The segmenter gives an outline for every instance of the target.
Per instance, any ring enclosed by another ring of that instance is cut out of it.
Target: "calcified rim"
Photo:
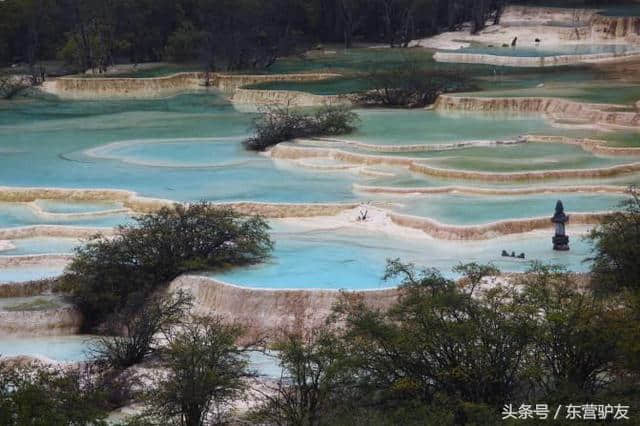
[[[163,207],[169,207],[179,204],[190,204],[166,199],[143,197],[132,191],[112,189],[77,189],[34,187],[0,187],[0,201],[20,203],[30,203],[41,199],[54,200],[61,200],[70,202],[79,201],[100,201],[121,202],[126,209],[132,212],[139,213],[153,212]],[[323,216],[332,215],[358,206],[359,202],[341,203],[279,203],[244,201],[232,201],[211,203],[221,207],[228,207],[244,214],[260,215],[269,218],[298,217]],[[10,229],[25,229],[37,227],[48,229],[52,225],[37,225],[32,227]],[[92,229],[84,227],[65,227],[67,228]]]
[[[293,293],[308,294],[312,293],[317,294],[326,294],[335,295],[341,292],[356,293],[365,293],[370,294],[379,293],[384,294],[394,292],[398,288],[393,286],[367,289],[340,289],[308,288],[295,288],[297,287],[285,288],[255,287],[248,285],[231,283],[206,275],[186,274],[180,276],[173,281],[170,286],[170,290],[175,290],[193,285],[200,286],[203,281],[211,284],[229,288],[234,291],[250,293],[258,292],[262,295],[272,293],[280,295]]]
[[[464,141],[449,143],[421,144],[397,145],[390,145],[374,144],[351,140],[335,138],[322,138],[303,139],[297,140],[301,143],[320,147],[328,145],[338,147],[346,145],[355,147],[359,149],[381,153],[414,152],[421,152],[444,151],[468,148],[471,147],[488,147],[520,144],[528,142],[523,138],[496,141],[486,140],[478,140]]]
[[[206,72],[181,72],[158,77],[84,77],[70,76],[57,78],[46,81],[39,89],[43,92],[70,99],[125,98],[158,98],[187,92],[203,86],[202,81],[206,76]],[[220,90],[233,92],[247,85],[266,82],[290,80],[307,81],[316,81],[340,77],[340,74],[330,73],[255,74],[233,74],[213,73],[209,76],[213,81],[213,86]],[[126,84],[128,87],[118,87],[119,84]],[[87,84],[91,87],[81,87]],[[150,83],[152,87],[147,87]]]
[[[82,212],[58,213],[51,212],[46,210],[35,201],[20,203],[22,205],[33,211],[38,217],[47,219],[64,220],[74,220],[88,218],[94,218],[105,217],[122,214],[127,214],[131,213],[131,210],[127,208],[114,208],[102,210]]]
[[[588,123],[593,128],[601,127],[609,129],[640,129],[640,116],[639,112],[621,111],[607,111],[607,109],[620,109],[622,105],[579,102],[559,98],[547,97],[492,97],[460,95],[439,95],[432,108],[441,111],[493,111],[524,112],[541,114],[556,123],[566,120],[576,120]]]
[[[567,169],[520,172],[486,172],[455,169],[439,168],[420,163],[425,159],[398,156],[394,157],[356,153],[334,148],[325,148],[306,146],[297,146],[291,143],[281,143],[270,149],[269,153],[274,159],[297,160],[305,158],[318,158],[322,157],[350,163],[366,165],[383,165],[407,168],[409,171],[429,176],[447,178],[491,182],[529,181],[535,180],[558,179],[594,178],[612,177],[640,172],[640,161],[601,168],[583,169]]]
[[[538,143],[555,143],[580,146],[584,150],[597,155],[598,154],[610,156],[640,156],[640,147],[617,147],[609,146],[607,141],[595,139],[583,138],[573,138],[560,136],[528,135],[524,136],[527,142]]]
[[[267,105],[282,105],[302,107],[308,107],[330,105],[342,105],[349,106],[354,105],[354,94],[342,94],[330,95],[314,94],[309,92],[294,90],[248,89],[243,87],[234,90],[233,94],[229,100],[235,105],[252,105],[257,107]]]
[[[503,56],[499,55],[476,53],[452,52],[445,52],[439,51],[434,54],[434,60],[438,62],[483,64],[501,66],[524,67],[544,67],[574,65],[586,63],[612,62],[618,60],[626,60],[640,57],[640,50],[631,50],[633,51],[619,53],[615,52],[568,55],[554,55],[534,57]]]
[[[455,150],[476,147],[496,147],[529,143],[546,143],[571,145],[578,146],[589,153],[611,156],[640,156],[640,147],[616,147],[608,146],[608,141],[588,138],[574,138],[562,136],[532,135],[525,135],[515,139],[493,140],[475,140],[446,143],[413,144],[405,145],[388,145],[365,143],[359,141],[335,138],[323,138],[301,139],[297,141],[303,144],[319,147],[325,146],[340,147],[345,145],[368,151],[383,153],[416,152],[431,152]]]
[[[114,228],[106,227],[90,227],[78,226],[56,225],[34,225],[30,226],[7,228],[0,228],[0,239],[7,240],[23,239],[37,237],[70,238],[85,239],[99,234],[105,236],[109,236],[114,235]]]
[[[469,186],[455,185],[436,187],[413,187],[409,188],[403,187],[373,186],[357,184],[353,184],[353,187],[356,192],[412,196],[419,196],[443,194],[484,195],[514,196],[540,194],[565,193],[599,193],[626,194],[628,191],[627,187],[612,185],[583,185],[561,186],[551,186],[528,188],[482,188]]]
[[[20,267],[29,266],[56,266],[58,265],[63,266],[69,263],[72,259],[72,255],[65,253],[44,253],[46,254],[14,255],[0,255],[0,268]]]
[[[399,213],[383,208],[378,207],[388,216],[392,223],[402,227],[422,230],[427,235],[436,239],[451,240],[484,240],[512,234],[520,234],[542,229],[548,229],[550,225],[550,217],[538,217],[518,219],[506,219],[488,223],[473,225],[460,225],[444,224],[432,218]],[[51,225],[36,225],[23,227],[0,229],[0,240],[12,240],[38,237],[71,238],[85,239],[96,235],[109,236],[115,235],[115,228],[82,227]],[[572,225],[595,225],[601,222],[610,212],[570,213]],[[335,216],[340,213],[336,211],[329,214],[318,214],[308,215],[308,217],[328,217]],[[357,204],[351,208],[356,208],[363,205]],[[290,216],[281,216],[278,218],[284,218]]]
[[[242,80],[251,79],[258,79],[267,82],[277,79],[296,78],[327,78],[325,79],[340,77],[342,74],[332,73],[313,72],[307,73],[294,73],[272,74],[239,74],[217,73],[211,73],[211,78],[232,79]],[[58,77],[57,80],[106,81],[115,81],[119,80],[128,81],[142,81],[165,80],[179,77],[192,78],[204,78],[207,72],[201,71],[193,71],[191,72],[178,72],[164,76],[150,77],[118,77],[117,75],[110,77],[91,77],[69,76]]]
[[[423,230],[427,235],[440,239],[463,240],[488,239],[503,235],[522,233],[549,227],[549,217],[544,217],[521,219],[508,219],[484,224],[463,226],[444,224],[432,218],[404,214],[381,208],[388,216],[392,222],[400,226]],[[153,211],[166,206],[176,205],[174,201],[138,197],[135,192],[120,190],[73,189],[49,188],[6,188],[0,188],[0,201],[25,201],[32,202],[37,199],[92,200],[120,201],[133,211]],[[268,218],[282,218],[334,216],[344,211],[360,207],[362,203],[326,203],[322,204],[306,203],[275,203],[238,202],[234,203],[217,203],[245,214],[259,214]],[[459,186],[451,186],[435,188],[400,188],[370,187],[355,185],[355,189],[366,192],[382,192],[411,194],[464,193],[478,195],[518,195],[538,193],[567,192],[601,192],[624,193],[624,188],[605,185],[579,186],[544,188],[506,189],[488,189]],[[104,228],[77,226],[45,225],[35,225],[22,227],[0,229],[0,239],[7,240],[35,237],[87,238],[97,234],[109,236],[114,234],[114,228]],[[572,213],[572,224],[592,225],[598,223],[610,212]]]
[[[497,221],[478,225],[447,225],[430,218],[392,212],[388,212],[388,216],[394,224],[404,227],[420,230],[434,238],[445,240],[486,240],[514,234],[522,234],[534,231],[551,228],[551,217],[538,217]],[[569,213],[571,225],[596,225],[613,212],[591,212],[589,213]]]

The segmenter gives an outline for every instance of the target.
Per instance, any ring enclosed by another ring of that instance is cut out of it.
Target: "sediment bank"
[[[422,152],[432,152],[464,149],[474,147],[495,147],[528,143],[552,143],[578,146],[590,153],[611,156],[640,156],[640,147],[612,147],[607,145],[607,141],[601,140],[581,138],[573,138],[561,136],[529,135],[524,135],[517,139],[492,141],[483,140],[473,141],[464,141],[449,143],[437,143],[402,145],[390,145],[372,144],[356,141],[333,138],[317,138],[308,140],[302,139],[297,141],[304,145],[319,147],[328,146],[334,147],[351,146],[362,150],[381,153]]]
[[[171,200],[142,197],[131,191],[111,189],[85,189],[63,188],[31,187],[0,187],[0,201],[9,202],[20,202],[29,203],[41,199],[68,201],[74,202],[79,201],[102,201],[119,202],[126,208],[133,211],[143,213],[157,210],[175,204]]]
[[[142,197],[131,191],[103,189],[30,188],[12,187],[0,187],[0,201],[11,202],[31,202],[41,199],[72,201],[110,201],[122,203],[124,207],[134,212],[143,213],[155,211],[163,207],[169,207],[178,203],[171,200]],[[229,202],[225,203],[212,203],[219,206],[231,208],[243,214],[252,215],[259,215],[269,218],[294,217],[301,217],[336,214],[343,210],[353,208],[358,203],[278,203],[256,202]],[[16,236],[36,230],[45,236],[49,232],[56,232],[52,229],[56,226],[42,225],[28,227],[4,229],[0,229],[0,239],[25,238]],[[83,227],[57,227],[68,229],[57,232],[73,234],[72,236],[83,236]]]
[[[516,188],[512,189],[506,188],[484,188],[454,185],[455,186],[429,187],[411,187],[407,188],[397,187],[370,186],[354,184],[354,190],[359,192],[398,195],[414,195],[418,196],[442,194],[452,194],[498,196],[511,196],[560,193],[600,193],[623,194],[628,193],[627,187],[610,185],[582,185],[562,186],[556,185],[552,186]]]
[[[549,170],[521,172],[487,172],[466,170],[438,168],[419,162],[424,159],[406,157],[394,157],[378,155],[368,155],[344,151],[333,148],[325,148],[298,146],[286,143],[280,143],[269,151],[273,158],[293,160],[299,160],[305,158],[326,158],[358,164],[367,165],[383,165],[404,167],[412,172],[434,177],[443,178],[492,182],[512,182],[554,179],[601,178],[612,177],[640,172],[640,162],[623,164],[602,168]]]
[[[511,41],[517,37],[517,47],[523,46],[527,48],[548,50],[549,55],[544,57],[501,55],[499,51],[494,54],[480,54],[460,52],[438,52],[434,59],[445,62],[480,63],[500,66],[531,67],[555,66],[597,62],[623,61],[639,56],[638,49],[587,54],[555,54],[557,47],[594,45],[625,45],[640,48],[640,16],[605,16],[597,9],[585,9],[550,7],[520,6],[507,6],[502,14],[499,25],[490,25],[478,33],[471,35],[468,26],[456,31],[442,33],[432,37],[415,41],[415,45],[438,49],[455,50],[470,46],[473,42],[494,46],[505,46],[504,50],[508,52]]]
[[[98,77],[93,78],[79,77],[62,77],[49,80],[43,83],[41,90],[46,93],[52,94],[64,99],[72,99],[76,100],[89,99],[130,98],[151,98],[164,97],[184,91],[198,89],[203,81],[204,73],[179,73],[163,77],[145,78],[135,78],[113,77],[102,78]]]
[[[46,81],[41,88],[43,92],[55,95],[64,99],[77,99],[142,98],[151,98],[166,97],[185,91],[200,90],[206,87],[207,74],[203,72],[184,72],[161,77],[143,78],[109,77],[96,77],[92,78],[82,77],[62,77]],[[338,77],[340,75],[326,73],[255,75],[213,73],[209,75],[209,86],[223,92],[230,93],[246,85],[276,81],[314,81]]]
[[[8,240],[38,237],[76,238],[85,239],[97,234],[101,234],[106,236],[113,235],[115,229],[111,228],[104,228],[58,225],[34,225],[28,226],[9,228],[0,228],[0,239]]]
[[[266,105],[283,105],[299,107],[307,107],[331,105],[351,105],[352,103],[349,95],[318,95],[306,92],[285,90],[270,90],[244,89],[238,88],[230,99],[232,103],[237,104]]]
[[[55,279],[43,279],[41,280],[37,280],[22,282],[3,283],[0,287],[0,298],[28,297],[35,296],[54,291]]]
[[[389,212],[389,216],[392,222],[400,226],[420,230],[434,238],[448,240],[485,240],[507,235],[524,233],[551,228],[551,217],[545,217],[518,219],[498,221],[486,224],[461,226],[443,224],[433,219],[418,216]],[[593,213],[568,213],[571,225],[598,225],[610,213],[604,212],[595,212]]]
[[[580,146],[584,150],[597,155],[618,156],[640,156],[640,147],[616,147],[608,146],[606,141],[593,139],[579,138],[573,138],[561,136],[525,135],[526,142],[541,143],[555,143]]]
[[[440,95],[434,105],[434,110],[445,111],[472,111],[493,112],[504,111],[509,112],[532,113],[544,114],[554,121],[569,120],[574,120],[600,126],[611,127],[640,128],[640,112],[614,111],[620,106],[614,105],[584,103],[555,98],[539,97],[503,97],[499,98],[449,95]]]
[[[188,291],[194,295],[194,313],[201,315],[221,315],[225,320],[236,322],[247,327],[249,341],[253,338],[267,336],[271,339],[278,337],[283,331],[309,331],[322,325],[341,296],[341,292],[325,290],[267,290],[247,288],[226,284],[210,278],[192,275],[186,275],[178,278],[171,283],[169,290],[174,291],[181,289]],[[371,307],[382,308],[390,306],[397,299],[397,289],[371,291],[347,292],[354,297],[361,297]]]
[[[5,256],[0,256],[0,268],[33,266],[52,265],[66,265],[71,260],[72,256],[65,254],[42,254],[40,255],[27,255]]]
[[[610,16],[606,16],[599,14],[594,14],[589,24],[591,39],[607,41],[614,40],[623,40],[627,42],[634,43],[640,42],[640,16],[624,16],[620,17]]]
[[[547,67],[577,65],[587,63],[593,63],[610,62],[640,58],[640,48],[638,51],[622,52],[616,52],[576,55],[529,56],[502,56],[490,54],[447,52],[436,52],[433,57],[437,62],[475,64],[481,64],[499,66],[522,67]]]
[[[0,310],[0,336],[5,337],[13,336],[18,337],[25,336],[53,336],[72,335],[78,333],[82,324],[82,316],[75,308],[68,306],[52,309],[38,311],[6,311]]]
[[[563,23],[572,24],[576,27],[584,26],[589,24],[598,11],[596,8],[572,8],[523,6],[511,5],[504,9],[500,22],[505,25],[546,25],[556,23]]]
[[[212,82],[215,87],[223,92],[232,93],[246,86],[255,84],[282,81],[300,82],[307,81],[318,81],[341,77],[341,74],[329,73],[308,73],[286,74],[255,74],[251,75],[233,74],[229,74],[215,73],[212,78]]]
[[[400,145],[394,145],[372,144],[358,141],[333,138],[316,138],[308,140],[300,138],[299,142],[321,147],[324,145],[339,147],[345,145],[368,151],[372,151],[381,153],[416,152],[444,151],[476,147],[489,147],[498,146],[519,144],[528,142],[525,138],[510,140],[491,141],[487,140],[464,141],[449,143],[439,143]]]
[[[583,169],[571,169],[538,171],[518,172],[508,172],[500,173],[438,168],[416,162],[412,162],[409,166],[409,170],[413,172],[435,177],[453,179],[472,180],[488,182],[509,182],[532,181],[555,179],[584,179],[607,178],[636,173],[640,172],[640,162],[617,165],[603,168]]]

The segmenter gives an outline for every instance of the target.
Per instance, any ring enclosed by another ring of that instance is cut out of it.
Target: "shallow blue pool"
[[[81,245],[83,241],[73,238],[49,237],[34,237],[28,238],[11,240],[10,243],[14,247],[6,250],[0,250],[0,255],[7,256],[46,254],[61,254],[72,253],[75,247]]]
[[[567,252],[553,252],[551,244],[552,231],[503,237],[484,241],[446,241],[422,238],[418,239],[359,231],[355,229],[337,229],[330,232],[320,230],[306,231],[299,229],[294,233],[281,231],[274,234],[276,244],[273,258],[264,264],[240,268],[234,268],[222,273],[205,273],[224,282],[250,287],[281,289],[289,288],[330,289],[376,289],[394,286],[397,282],[386,282],[382,280],[387,258],[399,258],[405,262],[413,262],[420,266],[439,268],[446,276],[457,277],[451,270],[456,264],[472,262],[487,263],[492,262],[504,271],[515,272],[528,270],[531,260],[537,260],[564,265],[574,271],[586,271],[589,265],[582,261],[590,254],[590,244],[575,234],[571,238],[571,250]],[[519,253],[525,252],[526,260],[501,257],[502,250]]]
[[[393,210],[413,215],[429,217],[446,224],[467,225],[482,224],[502,220],[549,216],[553,215],[555,204],[558,199],[562,200],[567,212],[585,213],[616,210],[623,200],[628,199],[624,195],[606,194],[556,194],[550,193],[521,196],[468,196],[457,194],[397,197],[385,197],[384,199],[398,204]],[[372,195],[372,199],[378,198]]]
[[[321,174],[299,168],[282,167],[263,155],[244,150],[239,141],[249,135],[253,115],[236,111],[223,97],[212,94],[186,94],[167,99],[143,101],[78,101],[32,100],[0,105],[0,185],[75,188],[109,188],[136,191],[142,195],[184,201],[210,200],[221,201],[243,200],[293,202],[320,202],[354,200],[350,185],[359,178],[351,174]]]
[[[610,54],[623,54],[635,52],[640,53],[640,49],[627,45],[621,45],[609,44],[599,45],[595,44],[589,45],[554,45],[546,46],[542,42],[538,47],[520,46],[511,47],[489,46],[472,46],[453,51],[463,53],[484,54],[500,56],[523,57],[543,57],[550,56],[571,55]]]
[[[41,357],[60,362],[80,362],[92,358],[91,346],[95,340],[95,336],[87,335],[75,335],[72,336],[32,337],[18,338],[6,338],[0,339],[0,357],[10,357],[23,355],[35,357]],[[272,378],[279,378],[281,374],[281,369],[275,352],[271,351],[264,353],[256,351],[249,351],[244,355],[249,362],[249,368],[255,371],[260,375]]]
[[[56,277],[62,274],[65,266],[59,265],[54,266],[32,266],[6,267],[0,268],[0,286],[3,283],[22,282]]]
[[[34,204],[42,210],[40,211],[26,203],[0,202],[0,228],[6,228],[36,225],[57,225],[103,227],[111,227],[131,221],[129,214],[117,210],[123,208],[113,203],[79,203],[44,200],[38,200]]]

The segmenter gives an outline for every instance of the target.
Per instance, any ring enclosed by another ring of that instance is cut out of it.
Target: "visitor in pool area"
[[[525,253],[521,252],[520,254],[516,256],[515,252],[511,251],[513,252],[510,254],[505,250],[502,250],[501,256],[504,257],[510,257],[522,259],[525,259]]]

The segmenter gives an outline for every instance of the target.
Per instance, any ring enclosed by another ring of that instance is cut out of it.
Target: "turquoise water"
[[[278,59],[268,70],[269,73],[293,73],[317,71],[329,71],[341,73],[369,72],[373,69],[391,69],[403,66],[410,62],[415,63],[425,68],[438,67],[433,58],[433,52],[427,49],[417,48],[412,49],[390,48],[375,49],[367,48],[346,49],[340,48],[329,48],[324,51],[312,51],[303,56],[292,56]]]
[[[162,100],[81,102],[39,101],[18,103],[0,112],[0,185],[15,186],[47,186],[81,188],[111,188],[138,191],[141,195],[179,200],[201,200],[231,201],[235,200],[320,202],[349,200],[354,199],[350,189],[355,177],[313,173],[296,168],[279,167],[271,160],[259,154],[243,150],[239,141],[246,136],[253,116],[235,111],[232,106],[221,98],[211,94],[190,94]],[[97,147],[100,158],[89,154]],[[206,137],[210,142],[196,141]]]
[[[346,77],[342,78],[337,78],[318,81],[299,82],[293,81],[280,81],[263,83],[247,86],[248,89],[269,90],[287,90],[302,91],[320,95],[326,95],[345,94],[361,92],[370,88],[371,84],[362,78],[354,77]]]
[[[494,114],[476,113],[455,113],[420,110],[386,109],[357,110],[361,123],[355,132],[341,137],[343,139],[383,145],[397,145],[443,143],[477,140],[486,140],[490,141],[516,139],[518,136],[532,133],[553,134],[569,133],[565,130],[553,128],[549,122],[538,115]]]
[[[434,153],[417,153],[416,157],[424,158],[425,163],[434,167],[489,172],[514,172],[543,170],[586,169],[606,167],[638,161],[637,157],[612,157],[596,156],[576,146],[561,144],[535,143],[522,144],[505,146],[498,149],[490,147],[471,148],[453,151],[442,151]]]
[[[44,211],[50,213],[66,214],[75,213],[89,213],[102,212],[117,209],[122,209],[123,207],[122,203],[119,203],[107,201],[102,201],[84,202],[60,200],[40,199],[33,202]]]
[[[479,54],[484,54],[500,56],[523,57],[540,57],[564,55],[577,55],[600,54],[604,53],[611,54],[622,54],[634,52],[640,53],[640,49],[625,45],[615,45],[611,44],[601,45],[594,44],[588,45],[560,45],[546,46],[541,43],[539,47],[518,46],[514,47],[486,46],[475,45],[454,51],[452,52]]]
[[[590,194],[546,194],[522,196],[468,196],[456,194],[392,198],[385,196],[385,201],[391,201],[400,204],[395,210],[409,214],[428,217],[435,219],[442,223],[451,224],[467,225],[488,223],[500,220],[549,216],[553,215],[556,199],[562,199],[566,212],[589,212],[614,210],[626,197],[620,195]]]
[[[91,358],[92,354],[90,349],[96,337],[89,335],[75,335],[73,336],[39,337],[21,338],[6,338],[0,339],[0,357],[10,357],[24,355],[35,357],[41,357],[60,362],[78,362],[85,361]],[[249,368],[255,371],[260,375],[272,378],[280,378],[281,369],[275,352],[269,351],[265,353],[256,351],[249,351],[244,355],[249,362]]]
[[[568,84],[557,80],[540,78],[529,80],[505,80],[499,78],[482,81],[480,86],[488,90],[474,93],[473,96],[486,97],[552,97],[568,99],[583,102],[613,104],[627,106],[633,109],[640,98],[640,86],[636,85],[611,82],[597,81],[582,83]],[[536,87],[541,84],[545,86]]]
[[[212,94],[186,94],[167,99],[148,101],[67,102],[51,100],[34,100],[0,104],[0,186],[44,186],[82,188],[108,188],[132,190],[146,196],[183,200],[298,202],[339,202],[375,199],[397,203],[396,210],[433,217],[445,223],[485,223],[493,220],[550,214],[557,196],[505,197],[476,197],[448,196],[413,198],[374,196],[354,192],[353,184],[412,186],[452,185],[455,181],[411,175],[405,170],[389,169],[398,175],[372,178],[347,171],[321,172],[243,150],[240,141],[248,135],[253,115],[237,111],[222,98]],[[586,270],[582,260],[588,253],[586,245],[576,239],[569,254],[552,253],[547,234],[464,243],[424,239],[416,240],[348,230],[312,231],[275,228],[276,250],[274,258],[264,265],[228,271],[218,275],[222,280],[244,285],[280,288],[378,288],[387,284],[380,282],[386,258],[392,256],[448,271],[459,261],[494,261],[507,270],[524,271],[528,263],[499,257],[501,249],[526,252],[530,257],[561,262],[575,270]],[[392,145],[445,143],[469,140],[504,140],[528,133],[559,134],[581,134],[585,132],[552,128],[543,118],[522,115],[444,114],[431,111],[381,110],[357,110],[362,119],[360,130],[346,137],[361,142]],[[576,147],[551,144],[528,144],[427,153],[391,154],[411,156],[439,167],[494,171],[596,167],[622,163],[633,159],[592,156]],[[56,216],[43,215],[23,203],[0,203],[0,228],[44,223],[104,227],[130,220],[126,214],[63,216],[78,213],[97,213],[122,207],[116,203],[37,200],[37,207]],[[0,254],[11,255],[70,252],[79,242],[75,239],[31,238],[13,241],[16,247]],[[620,197],[605,195],[560,195],[570,211],[609,210]],[[63,271],[61,266],[0,269],[0,282],[28,280],[54,276]],[[624,183],[638,181],[636,177],[625,177]]]
[[[5,228],[26,226],[42,224],[53,225],[83,226],[102,227],[112,227],[130,221],[129,215],[122,213],[114,213],[102,215],[90,216],[64,216],[65,214],[82,213],[88,213],[100,211],[103,207],[107,208],[111,208],[109,204],[103,205],[93,205],[89,203],[82,205],[78,205],[59,202],[52,203],[46,202],[40,206],[47,212],[55,214],[56,216],[43,215],[27,205],[22,203],[16,203],[0,202],[0,228]]]
[[[52,360],[64,362],[76,362],[86,360],[89,354],[88,351],[92,336],[77,335],[79,336],[62,336],[48,337],[26,338],[6,338],[0,339],[0,355],[4,357],[9,357],[23,355],[38,357],[44,357]]]
[[[640,132],[634,131],[630,131],[626,132],[618,132],[601,135],[602,138],[607,141],[609,146],[628,147],[640,147]]]
[[[449,241],[426,239],[415,239],[378,233],[369,233],[351,229],[305,231],[300,229],[284,233],[282,229],[274,234],[276,244],[273,258],[266,263],[246,268],[235,268],[222,273],[210,273],[206,274],[224,282],[251,287],[280,289],[293,288],[338,289],[373,289],[394,286],[397,282],[382,282],[386,259],[400,257],[403,261],[414,262],[420,266],[440,268],[445,275],[455,277],[450,268],[461,262],[492,262],[504,271],[525,271],[529,266],[529,261],[536,259],[565,265],[575,271],[584,271],[589,267],[582,262],[590,252],[590,246],[578,236],[572,236],[571,251],[562,253],[551,250],[551,232],[505,237],[483,241]],[[504,258],[500,255],[503,249],[508,251],[525,252],[527,260]]]
[[[0,255],[7,256],[46,254],[57,254],[72,253],[73,249],[82,243],[82,241],[74,238],[46,237],[34,237],[32,238],[28,238],[11,240],[11,244],[16,247],[8,250],[0,250]]]
[[[0,286],[3,283],[22,282],[56,277],[62,274],[64,267],[60,265],[56,266],[30,266],[12,267],[0,268]]]
[[[248,156],[241,143],[241,138],[203,138],[201,139],[151,139],[124,141],[106,145],[84,152],[91,157],[116,160],[127,164],[155,167],[178,168],[221,168],[239,166],[243,166],[252,161],[260,162],[261,158]]]
[[[588,179],[548,179],[536,181],[521,181],[516,183],[502,182],[476,182],[468,180],[447,179],[410,173],[411,172],[395,169],[391,169],[397,172],[394,176],[375,178],[368,182],[369,185],[374,187],[379,186],[395,188],[414,188],[448,186],[457,185],[484,188],[515,189],[525,189],[536,188],[547,189],[551,186],[598,185],[613,185],[624,189],[633,184],[640,184],[640,173],[632,174],[606,178],[596,179],[592,178]],[[376,195],[364,191],[360,194],[363,199],[369,200]]]

